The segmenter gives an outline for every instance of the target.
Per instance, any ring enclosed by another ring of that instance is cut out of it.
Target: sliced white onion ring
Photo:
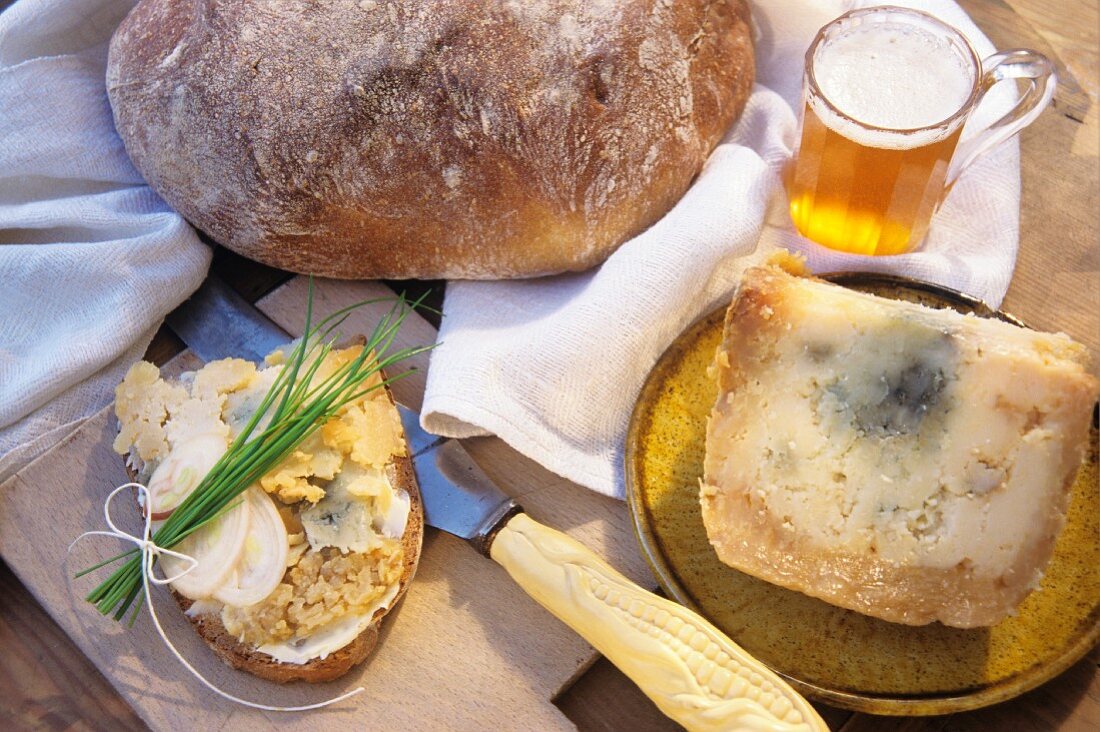
[[[198,565],[171,583],[172,588],[189,599],[196,600],[210,597],[225,581],[243,553],[251,521],[252,505],[243,494],[219,517],[203,526],[171,549],[196,559]],[[164,575],[170,577],[184,571],[191,564],[168,555],[161,555],[159,560]]]
[[[228,440],[223,436],[212,433],[203,433],[178,444],[158,466],[151,476],[148,486],[150,497],[148,510],[152,511],[152,518],[156,521],[164,520],[188,496],[219,460],[228,448]]]
[[[260,602],[273,592],[281,581],[286,570],[289,540],[283,520],[270,496],[260,487],[252,486],[245,493],[249,505],[251,521],[243,552],[224,582],[213,594],[214,598],[230,606],[245,607]]]

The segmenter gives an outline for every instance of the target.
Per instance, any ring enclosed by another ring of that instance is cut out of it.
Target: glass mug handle
[[[1056,88],[1056,76],[1053,64],[1046,56],[1028,49],[1012,49],[992,55],[983,62],[984,71],[981,84],[980,104],[989,90],[998,82],[1008,79],[1025,79],[1030,83],[1011,110],[986,128],[960,143],[949,167],[946,183],[948,189],[953,186],[960,174],[982,155],[1017,133],[1034,121],[1050,102]]]

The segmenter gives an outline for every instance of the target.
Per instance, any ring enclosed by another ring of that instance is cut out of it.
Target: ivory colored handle
[[[665,714],[689,730],[746,730],[775,732],[829,730],[826,724],[803,697],[699,615],[678,604],[659,597],[634,584],[578,542],[519,513],[497,533],[489,553],[531,597],[585,638],[640,687]]]

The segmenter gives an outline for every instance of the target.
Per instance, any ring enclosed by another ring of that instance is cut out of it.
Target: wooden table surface
[[[1023,46],[1037,49],[1055,58],[1061,82],[1052,108],[1021,135],[1023,203],[1021,215],[1021,246],[1015,275],[1003,307],[1039,329],[1066,331],[1100,356],[1100,129],[1097,96],[1100,91],[1099,0],[959,0],[999,49]],[[2,729],[144,729],[143,723],[52,620],[4,564],[0,568],[0,718]],[[975,712],[925,719],[872,717],[817,705],[832,728],[847,730],[1100,730],[1100,648],[1056,679],[1013,701]],[[653,730],[676,729],[621,673],[601,659],[555,702],[583,730]],[[214,269],[252,302],[287,279],[287,274],[217,251]],[[163,328],[150,347],[148,357],[160,364],[182,349],[182,344]]]

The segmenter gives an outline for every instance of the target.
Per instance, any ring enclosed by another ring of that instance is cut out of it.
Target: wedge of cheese
[[[711,542],[723,562],[762,579],[880,619],[916,625],[937,621],[962,628],[991,625],[1008,616],[1040,580],[1064,520],[1069,490],[1083,454],[1099,382],[1086,371],[1087,351],[1065,335],[1039,333],[999,321],[859,293],[790,271],[798,262],[751,268],[729,309],[714,368],[720,392],[708,423],[704,480],[701,486],[702,515]]]

